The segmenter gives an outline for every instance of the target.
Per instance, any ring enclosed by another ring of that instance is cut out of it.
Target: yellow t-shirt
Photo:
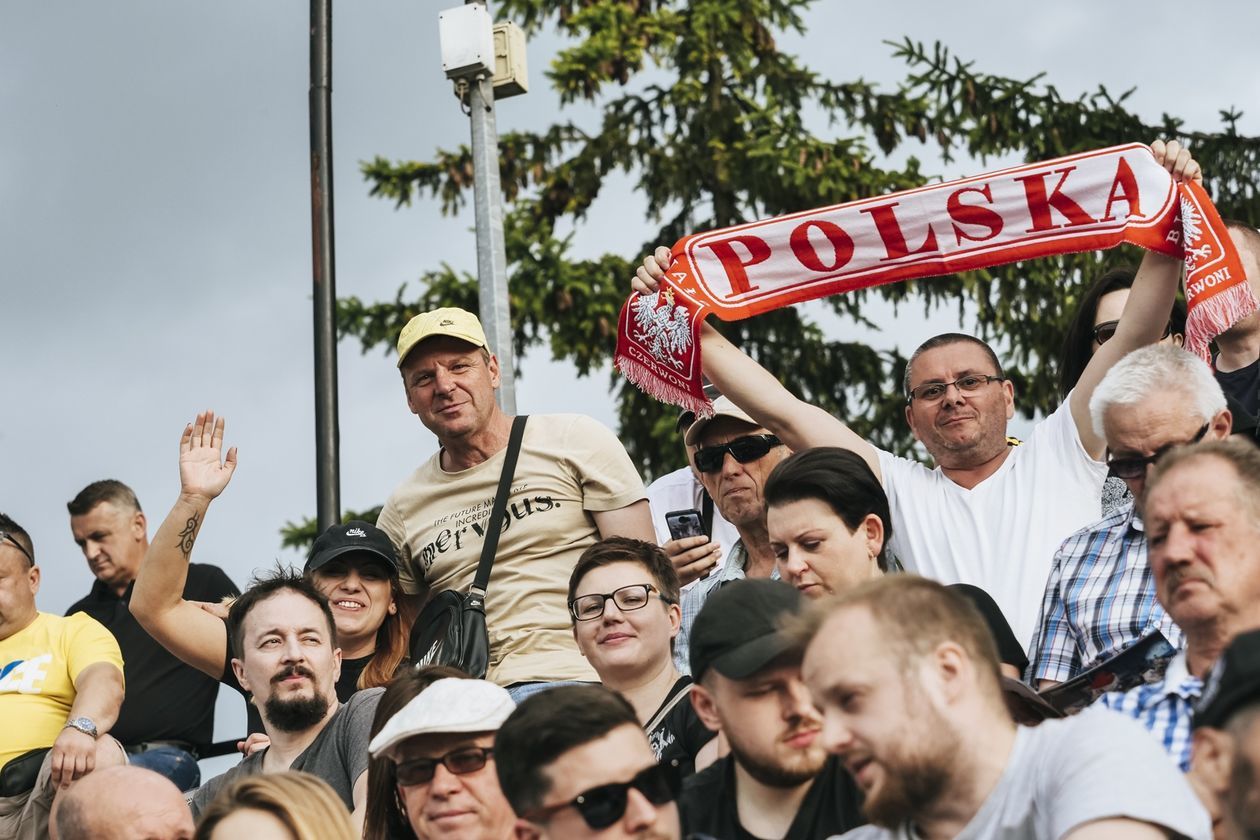
[[[600,538],[591,511],[617,510],[647,497],[641,479],[616,435],[595,420],[581,415],[535,415],[527,421],[486,601],[490,661],[487,678],[504,686],[523,681],[599,680],[575,646],[566,601],[568,579],[581,552]],[[456,473],[443,472],[436,454],[392,493],[377,521],[399,551],[401,588],[412,594],[427,584],[434,593],[449,589],[467,592],[474,578],[505,455],[502,450],[483,463]]]
[[[122,672],[123,662],[117,640],[104,626],[84,613],[63,617],[41,612],[29,626],[0,642],[0,768],[12,759],[34,749],[51,746],[67,722],[76,694],[74,682],[85,668],[99,662],[110,662]]]

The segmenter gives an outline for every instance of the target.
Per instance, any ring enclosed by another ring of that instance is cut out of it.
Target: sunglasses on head
[[[1108,453],[1108,475],[1124,479],[1136,479],[1144,476],[1148,466],[1155,463],[1169,451],[1178,446],[1190,445],[1200,442],[1206,434],[1212,423],[1208,422],[1204,424],[1196,434],[1188,441],[1170,443],[1158,449],[1149,456],[1141,456],[1113,458]]]
[[[405,786],[427,784],[434,778],[437,766],[441,763],[451,774],[460,775],[472,773],[484,768],[493,752],[492,748],[463,747],[436,758],[423,758],[397,763],[395,767],[397,782]]]
[[[629,788],[637,789],[652,805],[660,806],[676,800],[681,787],[681,780],[675,768],[667,765],[654,764],[636,774],[630,781],[598,786],[585,791],[570,801],[540,808],[522,816],[537,823],[546,820],[559,811],[569,807],[575,808],[591,830],[602,830],[621,820],[627,809]]]
[[[1113,337],[1119,324],[1119,320],[1110,320],[1097,324],[1092,330],[1093,341],[1101,346]],[[1166,338],[1171,335],[1173,326],[1171,321],[1169,321],[1161,338]]]
[[[25,546],[13,535],[0,529],[0,543],[7,541],[17,548],[27,559],[33,567],[34,561],[31,552],[27,550]]]
[[[721,470],[727,452],[740,464],[747,464],[764,456],[774,447],[782,445],[780,440],[773,434],[758,434],[738,438],[721,445],[700,448],[695,452],[694,461],[697,470],[706,473],[717,472]]]

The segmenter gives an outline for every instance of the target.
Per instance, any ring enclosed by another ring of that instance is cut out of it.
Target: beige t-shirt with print
[[[504,686],[519,682],[577,679],[598,681],[597,675],[575,647],[566,602],[568,579],[581,552],[600,538],[591,511],[617,510],[647,497],[641,478],[616,436],[599,422],[582,415],[535,415],[528,419],[485,603],[491,654],[487,678]],[[503,450],[484,462],[461,472],[445,472],[436,453],[389,496],[377,523],[389,535],[399,552],[401,585],[405,592],[415,593],[427,584],[434,593],[449,589],[467,592],[474,578],[505,454]]]

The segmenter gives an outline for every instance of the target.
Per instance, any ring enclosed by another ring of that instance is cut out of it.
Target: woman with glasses
[[[684,776],[709,765],[718,757],[718,739],[696,716],[690,701],[691,678],[680,673],[674,663],[672,643],[680,628],[679,581],[672,563],[659,546],[628,538],[615,537],[602,540],[583,552],[569,581],[568,602],[577,647],[598,673],[603,686],[624,696],[634,709],[658,761],[676,767]]]
[[[890,570],[887,544],[891,539],[891,520],[887,496],[868,464],[853,451],[832,447],[819,447],[792,454],[770,473],[764,492],[768,530],[781,577],[813,600],[843,591]]]
[[[1068,327],[1061,351],[1059,371],[1059,389],[1061,398],[1065,398],[1075,385],[1091,359],[1098,349],[1114,335],[1134,281],[1135,273],[1131,268],[1119,267],[1105,272],[1086,290]],[[1161,343],[1182,347],[1186,320],[1186,306],[1179,297],[1174,303]],[[1122,481],[1110,476],[1105,483],[1102,495],[1102,509],[1105,516],[1128,502],[1133,498]]]

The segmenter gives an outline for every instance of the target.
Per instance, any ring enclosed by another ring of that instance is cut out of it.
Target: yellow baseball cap
[[[469,312],[459,308],[448,307],[433,310],[416,315],[404,327],[400,333],[397,344],[398,356],[397,367],[401,366],[410,351],[419,343],[429,338],[437,336],[450,336],[467,342],[486,350],[490,349],[481,324],[476,316]]]

